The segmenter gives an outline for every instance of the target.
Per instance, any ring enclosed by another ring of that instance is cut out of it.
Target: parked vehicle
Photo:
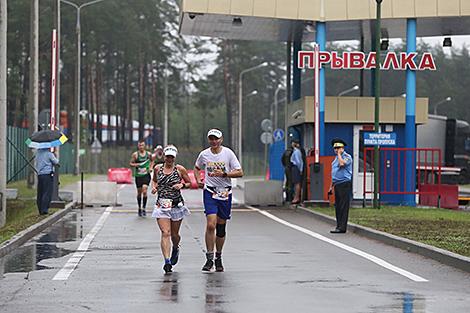
[[[443,171],[443,178],[446,183],[452,183],[465,184],[470,183],[470,124],[466,121],[449,118],[445,116],[435,115],[429,115],[428,123],[417,126],[417,147],[422,148],[440,148],[442,152],[442,166],[449,168],[449,171]]]

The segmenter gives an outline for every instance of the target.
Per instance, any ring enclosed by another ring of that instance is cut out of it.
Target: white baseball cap
[[[215,137],[220,139],[223,135],[221,131],[217,129],[212,129],[208,131],[207,136],[207,137],[211,136],[215,136]]]
[[[166,147],[165,147],[163,151],[165,156],[171,156],[176,157],[176,156],[178,152],[177,148],[175,146],[171,145],[170,145]]]

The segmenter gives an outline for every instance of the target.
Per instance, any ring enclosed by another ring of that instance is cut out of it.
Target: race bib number
[[[159,199],[159,202],[161,210],[171,210],[172,206],[172,202],[174,202],[170,199]]]
[[[228,200],[230,193],[230,188],[216,188],[212,194],[212,198],[218,200]]]
[[[145,168],[138,168],[138,174],[144,175],[147,174],[147,169]]]

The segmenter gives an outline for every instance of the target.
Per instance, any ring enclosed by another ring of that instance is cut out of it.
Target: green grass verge
[[[400,207],[383,207],[382,209],[362,208],[351,208],[349,215],[350,222],[382,231],[437,247],[462,255],[470,257],[470,212],[454,211],[446,209],[428,208]],[[333,208],[313,208],[314,211],[326,214],[334,217],[335,213]]]
[[[6,225],[0,229],[0,243],[6,241],[19,232],[38,222],[48,216],[39,216],[36,204],[36,189],[29,189],[25,180],[9,183],[6,188],[14,188],[18,189],[18,199],[14,200],[7,200]],[[67,174],[60,175],[60,180],[61,186],[66,186],[77,182],[80,180],[80,176],[76,176]],[[95,175],[92,174],[85,174],[83,179],[88,179]],[[50,209],[49,212],[53,213],[59,209]]]

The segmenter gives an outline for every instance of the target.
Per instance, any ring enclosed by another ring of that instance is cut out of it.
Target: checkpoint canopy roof
[[[326,22],[328,40],[358,40],[363,36],[368,38],[375,26],[376,0],[182,0],[181,9],[180,32],[187,35],[205,36],[232,39],[285,41],[297,39],[304,41],[314,41],[315,37],[316,22]],[[417,18],[417,37],[465,35],[470,35],[470,0],[384,0],[382,4],[382,38],[403,38],[406,33],[406,18]]]

